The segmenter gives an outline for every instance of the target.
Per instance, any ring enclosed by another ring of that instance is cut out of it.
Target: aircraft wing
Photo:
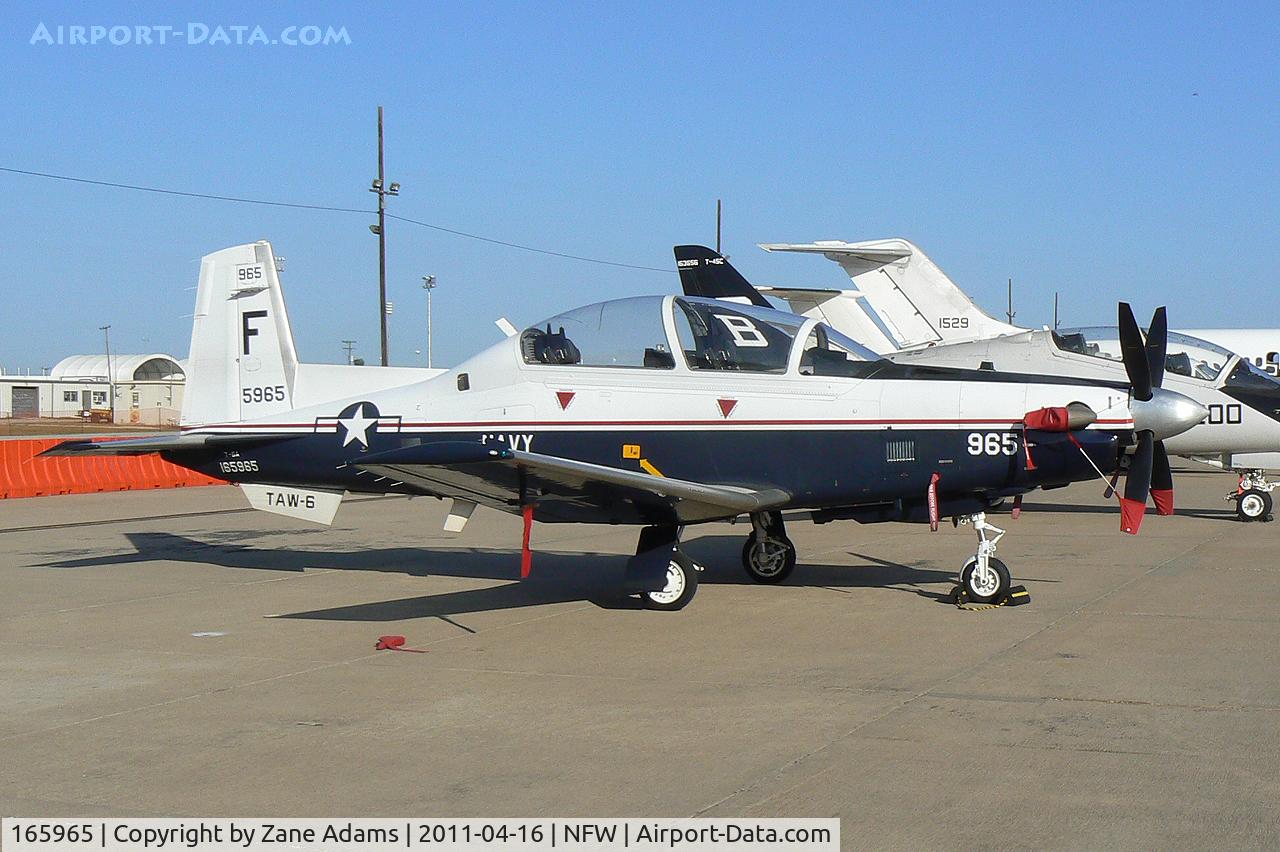
[[[760,490],[695,482],[526,451],[490,448],[475,442],[434,442],[373,454],[354,464],[359,468],[389,478],[419,486],[435,494],[478,503],[506,511],[518,510],[523,502],[536,502],[540,519],[573,520],[576,508],[615,510],[619,519],[643,518],[655,523],[683,523],[729,517],[779,506],[790,500],[790,494],[778,489]]]
[[[65,441],[39,454],[39,456],[113,456],[136,455],[160,452],[180,452],[253,446],[293,439],[293,435],[254,435],[180,434],[96,442],[91,440],[77,440]]]

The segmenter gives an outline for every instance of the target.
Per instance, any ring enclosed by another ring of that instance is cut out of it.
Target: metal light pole
[[[433,275],[423,276],[423,289],[425,289],[427,294],[427,321],[428,325],[427,332],[427,342],[428,368],[433,367],[432,358],[432,294],[437,284],[436,276]]]
[[[378,225],[370,225],[370,230],[379,237],[379,307],[381,346],[381,366],[388,366],[388,353],[386,293],[385,240],[385,199],[387,195],[395,196],[399,194],[400,184],[395,181],[386,186],[384,179],[383,125],[383,108],[379,104],[377,112],[378,152],[378,176],[373,180],[369,191],[378,195]]]
[[[104,332],[105,350],[106,354],[108,375],[108,399],[111,415],[111,421],[114,425],[115,406],[114,405],[114,373],[112,365],[111,353],[109,339],[109,330],[112,326],[108,324],[98,328]]]

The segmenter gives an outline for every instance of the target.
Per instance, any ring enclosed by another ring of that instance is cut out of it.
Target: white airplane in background
[[[823,254],[842,265],[858,290],[765,287],[753,288],[722,256],[702,246],[684,246],[677,249],[677,263],[686,293],[767,304],[760,292],[785,300],[795,312],[820,319],[846,334],[856,335],[886,357],[898,363],[1098,378],[1121,375],[1123,340],[1116,328],[1024,329],[989,317],[915,246],[903,239],[857,243],[765,244],[762,248]],[[1241,474],[1239,486],[1226,498],[1234,501],[1241,521],[1269,519],[1272,506],[1271,492],[1279,483],[1268,482],[1266,472],[1280,469],[1280,381],[1220,346],[1179,333],[1168,333],[1168,357],[1159,370],[1168,373],[1169,386],[1198,400],[1210,412],[1207,420],[1167,444],[1168,452]]]
[[[759,244],[763,250],[821,254],[841,266],[857,289],[832,289],[756,288],[791,303],[793,309],[821,307],[824,315],[844,316],[855,312],[858,300],[865,299],[883,322],[867,336],[889,346],[881,351],[981,339],[1027,330],[990,317],[917,246],[902,237],[858,242],[828,241]],[[1272,375],[1280,376],[1280,328],[1222,329],[1174,329],[1172,333],[1207,341],[1245,358]],[[857,311],[852,323],[877,325],[864,311]]]

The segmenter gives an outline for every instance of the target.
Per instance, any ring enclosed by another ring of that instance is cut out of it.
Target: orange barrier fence
[[[136,456],[74,456],[35,458],[39,453],[60,443],[62,439],[33,439],[29,440],[0,440],[0,499],[67,494],[227,484],[222,481],[169,463],[156,454]]]

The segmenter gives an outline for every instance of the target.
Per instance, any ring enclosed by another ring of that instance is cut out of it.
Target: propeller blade
[[[1154,313],[1146,338],[1146,356],[1150,378],[1153,387],[1157,388],[1161,387],[1166,363],[1167,337],[1167,320],[1165,307],[1161,306]]]
[[[1174,514],[1174,487],[1172,475],[1167,453],[1163,441],[1155,442],[1151,483],[1151,496],[1159,515],[1167,516]]]
[[[1149,431],[1137,432],[1138,442],[1136,450],[1131,457],[1121,502],[1121,530],[1126,533],[1137,534],[1142,522],[1151,485],[1155,441],[1153,433]]]
[[[1122,301],[1119,305],[1119,336],[1123,361],[1135,399],[1146,401],[1152,398],[1152,383],[1150,367],[1147,358],[1146,348],[1142,333],[1134,317],[1131,307]]]

